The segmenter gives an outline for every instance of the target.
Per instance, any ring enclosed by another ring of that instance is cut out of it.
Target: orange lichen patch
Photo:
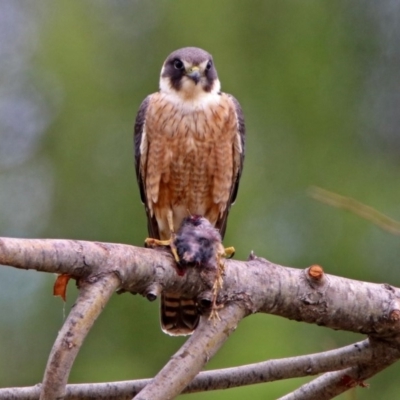
[[[319,280],[323,277],[324,272],[322,267],[318,265],[313,265],[309,267],[308,273],[310,277],[314,279]]]
[[[66,274],[61,274],[57,276],[57,277],[53,287],[53,295],[56,296],[60,296],[63,300],[65,303],[66,299],[66,291],[68,283],[71,278],[71,276]]]

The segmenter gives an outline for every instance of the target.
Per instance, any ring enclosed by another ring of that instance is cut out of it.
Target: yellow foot
[[[230,258],[234,256],[235,252],[235,248],[233,247],[226,247],[228,248],[224,248],[224,254],[222,256],[225,258]]]
[[[153,238],[146,238],[145,241],[145,247],[154,248],[154,247],[163,246],[170,247],[172,253],[176,262],[179,263],[180,260],[174,243],[175,239],[175,234],[171,232],[171,236],[170,239],[166,240],[161,240]]]
[[[145,241],[145,247],[149,247],[151,248],[161,246],[170,246],[171,242],[171,239],[167,240],[161,240],[153,238],[146,238]]]

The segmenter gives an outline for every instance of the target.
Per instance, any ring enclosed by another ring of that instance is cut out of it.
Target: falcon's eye
[[[211,60],[209,61],[208,62],[206,66],[206,69],[207,71],[211,69],[212,65],[212,61]]]
[[[175,68],[175,69],[182,70],[184,67],[184,65],[182,61],[178,59],[175,59],[173,63],[173,64]]]

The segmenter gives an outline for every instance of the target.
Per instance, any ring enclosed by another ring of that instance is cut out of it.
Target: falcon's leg
[[[165,240],[161,240],[153,238],[146,238],[145,241],[145,247],[152,247],[163,246],[170,247],[172,253],[177,264],[180,260],[174,243],[175,237],[175,233],[171,232],[171,236],[170,239]]]
[[[145,241],[145,246],[147,247],[166,246],[170,246],[170,243],[171,239],[165,240],[161,240],[153,238],[146,238]]]
[[[176,236],[174,232],[171,232],[171,238],[169,239],[170,243],[170,248],[176,262],[177,263],[181,262],[180,261],[179,254],[178,256],[177,250],[175,244],[175,236]]]
[[[169,210],[167,216],[167,220],[169,228],[171,233],[170,242],[170,248],[176,262],[179,263],[180,261],[175,244],[175,241],[176,235],[174,231],[173,218],[172,210]]]
[[[179,263],[180,260],[176,249],[175,242],[175,237],[176,235],[174,231],[172,210],[170,210],[167,215],[167,221],[171,234],[170,238],[166,240],[161,240],[153,238],[146,238],[145,241],[145,246],[148,247],[165,246],[170,247],[172,253],[176,262]]]

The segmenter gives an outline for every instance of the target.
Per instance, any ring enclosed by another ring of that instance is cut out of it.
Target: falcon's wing
[[[145,206],[148,222],[148,233],[150,237],[160,239],[159,234],[158,225],[154,215],[152,217],[149,209],[146,194],[145,183],[147,159],[148,147],[145,122],[146,122],[146,113],[151,99],[151,95],[145,98],[140,107],[137,115],[134,127],[134,142],[135,164],[136,174],[140,192],[141,199]]]
[[[231,95],[227,95],[233,103],[237,120],[237,134],[235,142],[232,145],[234,172],[233,176],[230,196],[225,210],[221,216],[218,219],[216,223],[216,227],[220,232],[222,238],[224,237],[227,223],[227,219],[231,205],[235,202],[237,196],[240,179],[243,167],[245,152],[245,127],[244,116],[239,102]]]

